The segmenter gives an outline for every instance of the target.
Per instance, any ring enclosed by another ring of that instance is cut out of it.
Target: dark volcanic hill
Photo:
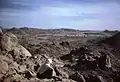
[[[102,41],[103,43],[108,44],[113,47],[119,48],[120,50],[120,32],[118,33],[113,36]]]

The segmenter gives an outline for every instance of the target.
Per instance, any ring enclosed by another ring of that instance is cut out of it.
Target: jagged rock
[[[8,52],[12,50],[13,50],[14,46],[15,48],[18,43],[18,40],[16,36],[14,34],[10,33],[7,33],[3,34],[3,35],[1,39],[1,45],[2,49],[8,51]]]
[[[97,63],[96,59],[93,58],[93,57],[86,54],[85,55],[85,62],[84,60],[85,64],[85,67],[89,69],[96,69],[97,67]]]
[[[25,74],[26,79],[27,78],[31,78],[36,76],[36,73],[32,70],[27,70]]]
[[[65,72],[62,70],[58,69],[58,67],[56,67],[54,68],[57,75],[58,76],[59,76],[63,78],[68,79],[69,77],[69,75]]]
[[[102,76],[97,75],[96,77],[97,77],[100,82],[105,82]]]
[[[65,47],[69,47],[70,43],[69,45],[69,42],[65,41],[63,41],[60,43],[59,44]]]
[[[38,70],[37,77],[40,78],[49,78],[57,76],[56,75],[56,73],[54,69],[51,65],[52,65],[52,60],[49,58],[47,58],[45,63],[43,65],[42,64]]]
[[[77,72],[76,73],[70,76],[69,77],[69,78],[78,82],[86,82],[85,78],[84,77],[84,76]]]
[[[112,67],[111,64],[110,57],[106,54],[103,52],[101,52],[102,56],[100,56],[99,63],[99,67],[102,69],[107,68],[111,68]]]
[[[107,54],[106,56],[106,62],[105,67],[110,68],[112,67],[111,64],[110,58]]]
[[[54,58],[53,60],[56,67],[63,67],[65,64],[62,62],[61,62]]]

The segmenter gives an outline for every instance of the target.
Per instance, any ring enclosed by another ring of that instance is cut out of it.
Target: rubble
[[[0,36],[0,82],[113,82],[119,82],[120,74],[119,67],[120,63],[118,59],[111,53],[112,54],[107,54],[111,52],[101,48],[97,49],[96,45],[95,45],[91,47],[91,45],[81,45],[83,46],[77,45],[79,47],[75,48],[72,44],[74,44],[67,41],[61,41],[57,43],[55,42],[48,43],[44,42],[44,43],[41,42],[37,45],[33,44],[32,46],[28,40],[27,46],[24,46],[19,42],[21,38],[11,33],[4,33],[0,31],[1,35]],[[113,64],[117,62],[117,65]],[[53,43],[55,44],[50,44]],[[103,51],[100,50],[102,49]]]

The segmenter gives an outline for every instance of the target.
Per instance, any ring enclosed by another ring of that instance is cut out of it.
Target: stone
[[[100,56],[99,60],[99,64],[98,64],[101,69],[107,68],[111,68],[112,67],[111,63],[110,58],[108,55],[103,52],[101,52],[102,56]]]
[[[18,57],[23,58],[23,59],[27,57],[31,57],[32,56],[29,51],[22,46],[20,45],[16,45],[18,46],[14,48],[14,55]]]
[[[25,77],[29,79],[29,78],[36,77],[36,73],[32,70],[27,70],[25,74]]]
[[[77,82],[71,79],[63,79],[62,78],[62,82]],[[60,82],[61,82],[61,81],[57,81]]]
[[[6,73],[8,70],[8,64],[2,60],[0,58],[0,74],[6,74]]]
[[[18,40],[16,36],[14,34],[10,33],[7,33],[3,34],[3,35],[1,39],[1,45],[2,49],[8,51],[6,52],[12,51],[15,46],[16,48],[17,43],[18,45]]]
[[[67,73],[60,69],[57,68],[59,67],[56,67],[54,68],[57,75],[57,76],[61,76],[63,78],[68,79],[69,77],[69,75]]]
[[[57,76],[56,75],[56,73],[54,69],[51,65],[52,65],[52,60],[49,58],[47,58],[45,63],[44,64],[39,67],[41,68],[38,68],[38,70],[37,77],[40,78],[49,78]]]
[[[106,56],[106,62],[105,67],[110,68],[112,67],[111,64],[110,58],[107,54]]]
[[[98,76],[96,76],[99,82],[105,82],[102,76],[96,75]]]
[[[26,69],[26,65],[20,65],[22,66],[18,66],[18,72],[21,73],[25,73]]]
[[[82,75],[77,72],[75,73],[70,76],[69,77],[69,78],[78,82],[86,82],[86,81],[83,75]]]

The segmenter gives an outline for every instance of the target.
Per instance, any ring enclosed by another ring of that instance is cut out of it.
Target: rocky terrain
[[[66,29],[36,29],[22,28],[18,29],[12,28],[14,29],[0,29],[0,82],[120,82],[120,35],[119,31],[118,33],[111,34],[103,32],[82,32],[78,30]]]

